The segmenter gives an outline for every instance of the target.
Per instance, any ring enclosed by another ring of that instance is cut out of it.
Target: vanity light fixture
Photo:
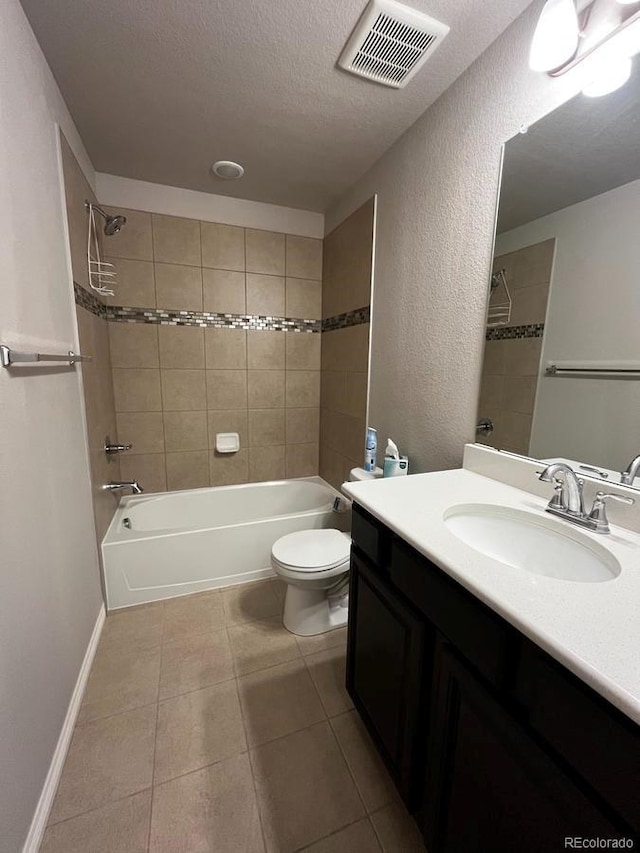
[[[599,35],[598,14],[593,14],[594,10],[610,13],[616,4],[613,0],[596,0],[592,3],[578,16],[574,0],[547,0],[540,16],[532,42],[529,63],[532,70],[547,72],[552,77],[560,76],[581,65],[584,75],[583,94],[590,97],[598,97],[614,91],[626,83],[631,73],[631,60],[640,50],[640,10],[627,15],[621,22],[611,28],[603,35]],[[631,0],[616,0],[620,4],[629,5]],[[633,0],[637,5],[640,0]]]

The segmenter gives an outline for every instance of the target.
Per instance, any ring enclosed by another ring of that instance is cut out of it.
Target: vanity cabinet
[[[637,726],[461,586],[355,503],[353,537],[347,664],[347,688],[392,775],[405,802],[423,832],[430,853],[511,853],[515,850],[534,853],[565,849],[565,837],[638,838],[640,834],[640,739]]]

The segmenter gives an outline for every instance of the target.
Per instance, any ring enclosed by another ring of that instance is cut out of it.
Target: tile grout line
[[[363,816],[347,823],[341,827],[324,836],[311,842],[311,843],[295,849],[294,853],[304,853],[315,845],[322,841],[324,841],[338,835],[338,834],[360,822],[365,821],[372,825],[368,815]]]
[[[160,659],[158,671],[158,679],[156,693],[156,709],[151,772],[151,799],[149,811],[149,820],[147,838],[147,851],[150,850],[152,826],[155,788],[155,772],[157,745],[159,717],[159,710],[160,700],[159,696],[163,665],[162,644],[160,647]],[[162,612],[161,635],[161,641],[164,634],[165,608],[163,604]]]

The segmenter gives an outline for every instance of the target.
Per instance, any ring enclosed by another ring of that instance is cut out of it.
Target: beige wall
[[[77,369],[35,365],[0,371],[0,411],[2,415],[2,442],[0,446],[0,726],[0,852],[15,853],[23,849],[102,601],[91,507],[91,492],[82,416],[81,387]],[[59,165],[57,124],[61,126],[91,179],[91,167],[62,98],[17,0],[4,0],[0,30],[0,234],[0,280],[1,284],[0,341],[18,349],[63,352],[77,347],[74,306],[64,222],[64,203]]]
[[[320,434],[320,475],[337,488],[346,480],[350,469],[363,465],[366,422],[369,347],[369,322],[360,323],[322,332],[322,356]],[[371,300],[372,260],[375,211],[375,200],[371,198],[325,237],[323,263],[322,317],[325,321],[343,314],[361,309],[369,309]]]
[[[495,426],[492,435],[478,438],[483,444],[527,455],[529,451],[543,337],[543,329],[537,328],[545,323],[553,261],[555,240],[547,240],[494,258],[493,271],[504,269],[512,301],[511,317],[508,324],[490,329],[488,335],[497,336],[501,339],[486,339],[481,387],[478,408],[478,418],[490,418]],[[501,300],[499,285],[495,298]]]
[[[269,331],[120,322],[109,322],[118,441],[134,443],[133,451],[121,457],[122,477],[136,477],[148,492],[276,479],[317,474],[320,385],[320,333]],[[128,210],[121,210],[129,218],[124,229],[104,246],[118,273],[114,303],[131,307],[316,319],[321,317],[322,240]],[[233,455],[220,455],[214,450],[217,432],[239,432],[242,450]]]
[[[106,319],[76,304],[76,311],[80,351],[91,356],[93,361],[82,364],[81,368],[87,438],[91,476],[94,519],[98,550],[116,507],[119,496],[102,490],[101,485],[120,478],[120,466],[118,457],[107,458],[103,448],[107,435],[115,441],[116,423],[110,360],[108,326]],[[96,202],[96,198],[66,140],[61,134],[62,159],[66,207],[73,280],[92,294],[88,285],[87,237],[88,215],[84,200]]]
[[[485,332],[485,317],[502,144],[521,129],[546,114],[580,89],[580,72],[555,79],[528,70],[527,59],[530,43],[543,2],[536,0],[393,146],[326,214],[327,233],[372,195],[378,193],[374,295],[373,299],[369,422],[385,437],[390,434],[410,459],[412,472],[459,467],[465,442],[474,439]]]

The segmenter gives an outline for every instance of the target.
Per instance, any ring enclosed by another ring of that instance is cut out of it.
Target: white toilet
[[[291,632],[301,636],[312,636],[346,625],[348,614],[348,597],[350,550],[351,542],[350,534],[332,528],[299,531],[283,536],[272,546],[271,559],[272,568],[287,584],[282,624]],[[352,469],[350,476],[351,480],[371,479],[378,475],[366,472],[362,469]]]

